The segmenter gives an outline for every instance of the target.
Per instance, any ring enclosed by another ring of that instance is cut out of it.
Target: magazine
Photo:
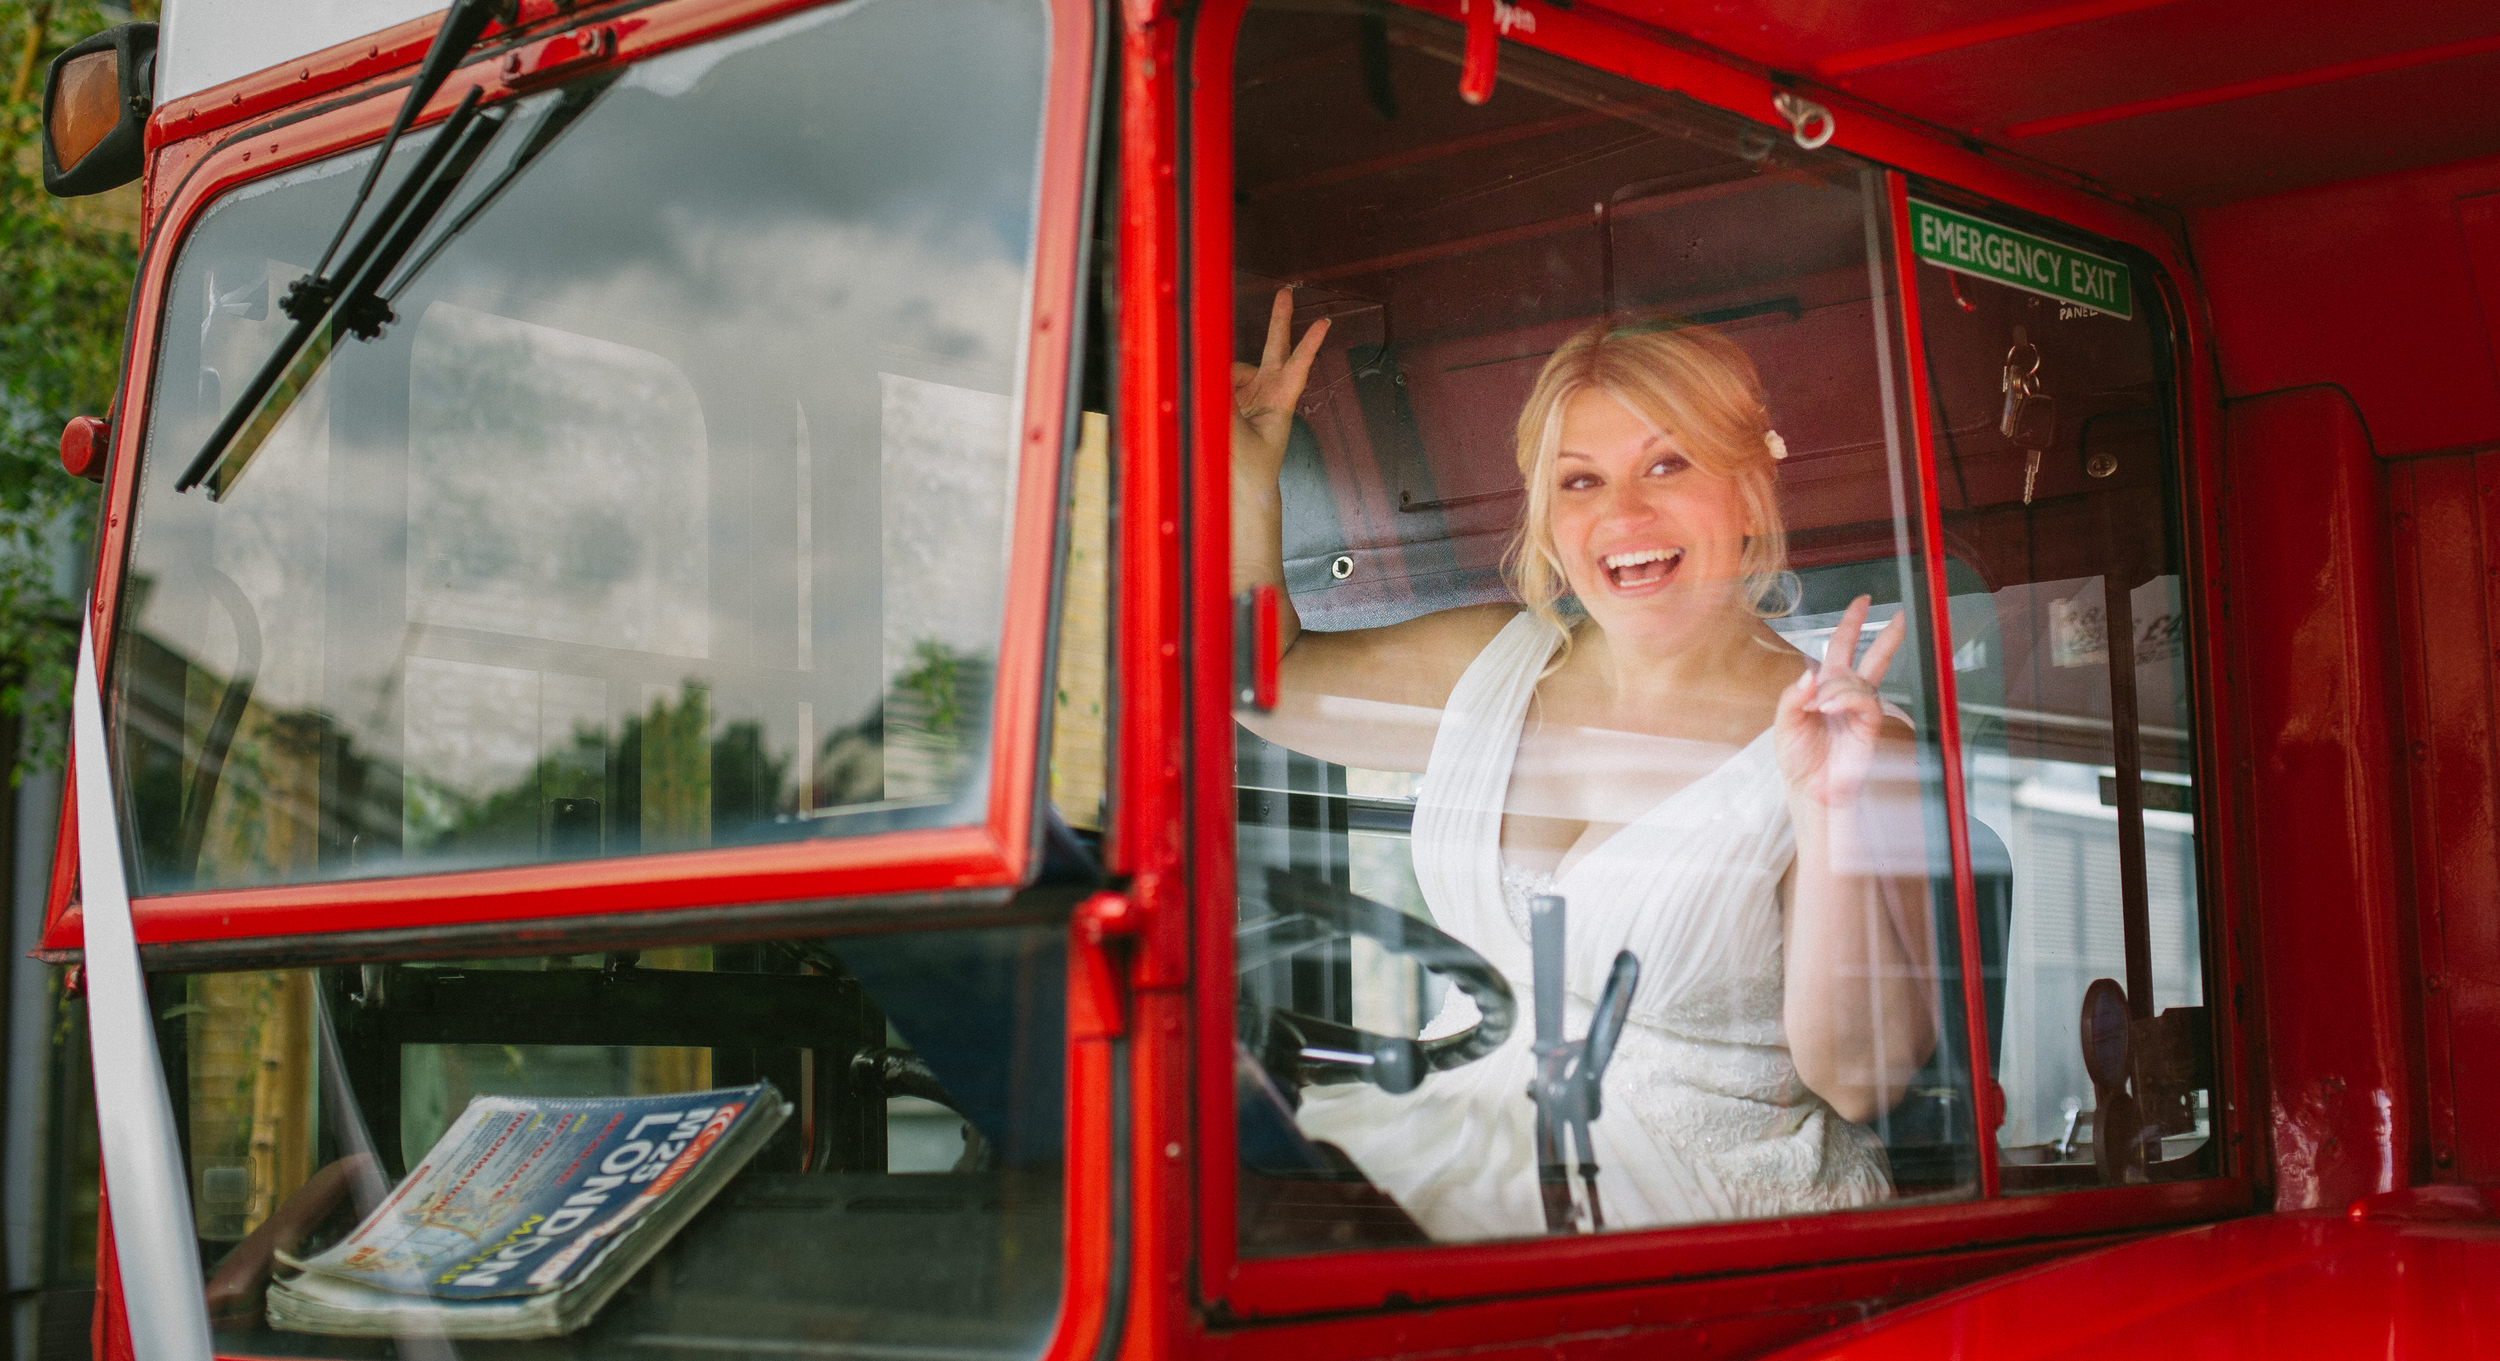
[[[477,1096],[392,1193],[346,1238],[307,1259],[279,1256],[296,1273],[273,1282],[268,1293],[268,1320],[274,1328],[329,1334],[520,1338],[560,1335],[581,1327],[748,1161],[787,1117],[791,1107],[768,1082],[750,1087],[668,1095],[585,1099]]]

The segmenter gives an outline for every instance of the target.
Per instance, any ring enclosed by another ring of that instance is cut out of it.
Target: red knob
[[[70,474],[98,483],[104,482],[106,461],[110,443],[110,424],[102,418],[81,416],[71,419],[64,428],[60,445],[61,466]]]

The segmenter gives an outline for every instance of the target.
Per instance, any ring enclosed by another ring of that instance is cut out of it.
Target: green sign
[[[1911,199],[1909,205],[1915,254],[1926,262],[2123,319],[2133,317],[2132,277],[2127,264],[1932,204]]]

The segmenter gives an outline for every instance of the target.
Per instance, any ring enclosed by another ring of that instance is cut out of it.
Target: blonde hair
[[[1755,527],[1741,554],[1744,598],[1757,616],[1776,617],[1794,606],[1785,587],[1785,534],[1777,497],[1771,429],[1755,365],[1741,347],[1703,326],[1651,321],[1618,327],[1595,326],[1570,338],[1549,357],[1522,410],[1517,427],[1517,460],[1526,488],[1525,514],[1504,563],[1509,585],[1525,607],[1569,636],[1574,626],[1562,611],[1570,590],[1552,534],[1553,468],[1561,437],[1562,414],[1570,400],[1585,391],[1603,391],[1662,434],[1672,435],[1693,467],[1710,475],[1734,479]]]

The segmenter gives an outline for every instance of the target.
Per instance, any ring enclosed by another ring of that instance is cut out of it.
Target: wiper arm
[[[500,13],[511,19],[516,6],[509,0],[453,0],[396,116],[335,235],[311,273],[292,283],[282,305],[298,321],[306,321],[326,310],[339,291],[326,271],[372,192],[399,137],[446,80],[460,58],[476,43],[486,25]],[[340,277],[353,276],[357,269],[353,253]],[[380,221],[387,224],[400,204],[386,208]]]
[[[259,370],[174,487],[179,493],[208,479],[210,500],[220,500],[327,363],[341,332],[372,340],[393,317],[377,296],[379,286],[443,207],[504,123],[503,115],[477,116],[478,91],[472,89],[455,111],[403,188],[410,200],[403,213],[383,215],[349,255],[357,268],[346,288],[319,313],[297,322]]]
[[[377,284],[380,276],[364,277],[372,255],[433,175],[459,136],[449,120],[426,154],[350,250],[337,275],[348,283],[344,288],[325,272],[366,204],[401,134],[438,90],[495,16],[509,13],[511,0],[454,0],[344,219],[313,272],[293,282],[280,305],[296,322],[174,486],[179,493],[197,485],[268,396],[279,377],[310,342],[358,282]],[[452,118],[464,129],[475,111],[480,91],[472,89]]]
[[[390,313],[399,295],[423,272],[441,250],[460,235],[590,107],[615,83],[616,75],[610,74],[582,81],[563,90],[501,172],[465,206],[462,212],[434,237],[425,250],[378,297],[383,313]]]

